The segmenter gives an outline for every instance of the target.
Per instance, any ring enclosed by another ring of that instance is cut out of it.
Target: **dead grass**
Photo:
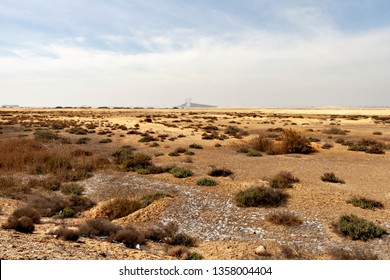
[[[279,211],[281,212],[275,212],[270,214],[266,216],[266,220],[272,224],[281,225],[285,226],[292,227],[298,226],[302,224],[302,220],[296,214],[289,212],[283,211]]]

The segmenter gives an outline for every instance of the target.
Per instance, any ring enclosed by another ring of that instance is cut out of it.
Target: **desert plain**
[[[292,259],[390,259],[390,118],[390,108],[188,108],[184,109],[130,108],[0,108],[0,259],[78,260],[123,259],[150,260],[191,259],[221,260]],[[255,198],[238,199],[247,189],[269,191],[272,198],[282,200],[254,205]],[[364,229],[340,226],[341,217],[355,217]],[[339,182],[330,182],[324,177],[334,175]],[[368,228],[374,231],[362,236],[359,231]],[[283,174],[294,178],[284,185]]]

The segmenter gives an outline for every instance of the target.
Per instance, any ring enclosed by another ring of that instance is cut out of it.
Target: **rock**
[[[261,246],[258,246],[255,250],[255,254],[258,255],[262,256],[267,255],[267,251],[265,246],[259,245]]]

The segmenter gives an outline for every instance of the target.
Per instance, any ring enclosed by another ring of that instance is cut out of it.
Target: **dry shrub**
[[[378,255],[377,255],[367,248],[365,248],[360,246],[356,246],[351,248],[339,247],[332,248],[327,250],[327,254],[329,255],[332,260],[377,260],[379,259]]]
[[[28,206],[37,210],[41,215],[42,216],[46,217],[50,217],[57,214],[66,207],[71,207],[70,202],[61,197],[57,195],[48,196],[38,195],[34,195],[36,196],[31,196],[28,201]]]
[[[92,237],[97,236],[109,236],[114,234],[120,230],[122,228],[119,226],[114,224],[108,220],[100,218],[96,218],[96,219],[89,220],[79,226],[79,230],[81,234],[84,234]]]
[[[66,184],[62,184],[60,188],[60,190],[63,194],[68,195],[82,195],[84,191],[84,187],[76,183],[68,183]]]
[[[323,130],[323,133],[327,134],[340,135],[346,135],[348,131],[339,129],[340,128],[333,127],[328,129]]]
[[[111,200],[107,203],[103,205],[102,210],[104,214],[105,212],[106,217],[110,220],[118,219],[119,218],[124,217],[140,209],[141,209],[141,203],[138,199],[133,198],[118,197]]]
[[[295,245],[283,245],[280,247],[281,251],[281,258],[284,260],[300,260],[304,259],[303,255],[299,248]]]
[[[17,209],[12,213],[12,216],[17,219],[18,219],[24,216],[25,217],[29,217],[33,222],[34,223],[40,223],[40,219],[41,217],[38,211],[37,211],[29,206],[25,206]]]
[[[325,173],[321,176],[321,180],[325,182],[337,183],[344,184],[345,182],[345,181],[337,177],[333,172],[328,172],[330,173]]]
[[[293,176],[291,172],[285,171],[281,171],[272,178],[269,181],[269,185],[273,188],[277,188],[281,189],[286,188],[291,188],[293,183],[295,183],[299,182],[299,179]]]
[[[0,196],[5,197],[14,198],[18,198],[19,194],[24,193],[28,193],[30,192],[30,188],[22,186],[22,185],[16,183],[15,179],[11,176],[4,176],[0,177]]]
[[[282,143],[284,152],[288,154],[291,153],[309,154],[315,152],[314,148],[311,145],[310,141],[306,138],[302,136],[296,131],[289,129],[291,130],[285,130],[282,135]]]
[[[64,227],[62,227],[60,228],[55,230],[50,233],[57,236],[55,237],[58,238],[68,241],[76,241],[78,240],[80,236],[80,232],[76,229],[72,229]]]
[[[76,213],[79,212],[81,212],[89,209],[96,205],[96,203],[89,198],[84,196],[75,195],[71,195],[68,197],[68,201],[69,201],[72,208]]]
[[[188,247],[192,247],[197,246],[197,240],[187,234],[183,233],[177,233],[171,236],[166,239],[166,243],[170,245],[179,245]]]
[[[28,185],[29,188],[41,188],[48,191],[57,191],[59,190],[61,185],[59,181],[55,178],[49,178],[45,179],[33,179],[29,180]]]
[[[169,248],[167,252],[168,255],[176,258],[180,260],[186,260],[190,259],[191,254],[188,248],[181,246],[174,246],[176,247]]]
[[[138,245],[142,244],[145,242],[145,238],[143,234],[134,228],[134,227],[129,226],[124,229],[117,231],[113,237],[113,240],[117,242],[123,243],[126,247],[131,248],[135,248],[137,244]]]
[[[87,157],[92,156],[92,152],[87,150],[77,149],[72,152],[71,151],[71,156],[76,157]]]
[[[216,177],[225,177],[229,176],[233,174],[233,171],[229,170],[231,169],[223,168],[215,169],[217,168],[213,169],[209,172],[208,173],[209,176]]]
[[[19,232],[26,233],[32,233],[35,229],[34,223],[32,219],[28,217],[24,216],[17,218],[13,216],[10,216],[5,224],[4,224],[1,226],[5,229],[13,229]]]
[[[302,224],[302,221],[297,215],[290,212],[286,212],[282,211],[284,212],[278,212],[267,215],[266,220],[272,223],[277,225],[290,226],[298,226]]]
[[[263,152],[268,152],[272,151],[273,147],[273,144],[271,140],[264,134],[263,133],[259,133],[258,136],[257,136],[253,138],[249,141],[248,145],[251,149]]]
[[[173,222],[171,222],[165,225],[160,225],[149,228],[145,231],[145,235],[146,239],[151,240],[157,242],[165,242],[168,237],[172,237],[173,236],[177,233],[178,229],[178,225]]]

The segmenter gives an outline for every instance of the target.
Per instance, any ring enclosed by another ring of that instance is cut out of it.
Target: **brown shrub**
[[[293,183],[295,183],[299,182],[299,179],[293,176],[291,172],[285,171],[281,171],[272,178],[269,181],[269,185],[273,188],[281,188],[279,189],[287,188],[291,188]]]
[[[35,229],[34,223],[32,219],[28,217],[24,216],[23,216],[19,218],[15,218],[14,216],[10,216],[5,224],[1,226],[5,229],[13,229],[19,232],[26,233],[32,233]]]
[[[167,252],[168,255],[176,258],[180,260],[187,260],[189,259],[191,254],[188,248],[181,246],[174,246],[176,247],[169,248]]]
[[[267,215],[266,219],[267,221],[277,225],[290,226],[298,226],[302,224],[302,220],[296,215],[292,213],[288,212],[281,211],[281,212],[272,213],[268,215]]]
[[[102,207],[102,211],[104,212],[108,219],[112,220],[127,216],[128,215],[140,209],[141,209],[141,202],[133,198],[131,198],[117,197],[107,203]]]
[[[145,238],[143,234],[134,228],[130,226],[129,226],[124,229],[122,229],[117,232],[116,233],[113,238],[114,241],[123,243],[126,247],[131,248],[135,248],[136,245],[139,245],[144,243],[145,242]]]
[[[292,153],[309,154],[314,152],[315,151],[310,142],[308,139],[302,136],[296,131],[289,129],[291,130],[285,130],[282,135],[282,141],[283,149],[285,153]]]
[[[64,227],[57,229],[50,233],[57,236],[55,237],[58,238],[68,241],[76,241],[78,240],[80,236],[80,232],[76,229],[72,229]]]
[[[351,248],[339,247],[331,248],[327,250],[327,254],[329,255],[332,260],[377,260],[380,258],[368,248],[361,247],[357,246]]]
[[[68,201],[61,197],[57,195],[53,195],[48,197],[41,195],[37,195],[30,197],[28,201],[28,206],[37,210],[42,216],[46,217],[50,217],[56,214],[57,214],[66,207],[67,207],[71,206],[69,201]]]
[[[170,236],[166,239],[166,243],[170,245],[179,245],[188,247],[192,247],[197,246],[197,240],[187,234],[183,233],[177,233],[171,236]]]
[[[248,144],[251,149],[263,152],[267,152],[272,151],[273,147],[272,142],[265,134],[261,133],[259,133],[258,136],[255,137],[250,140]]]
[[[29,206],[25,206],[17,209],[12,213],[12,216],[17,219],[23,217],[23,216],[31,218],[31,220],[35,223],[40,223],[40,214],[34,209]]]
[[[5,140],[0,140],[0,150],[1,168],[5,170],[12,171],[23,171],[42,162],[43,158],[48,154],[47,148],[43,147],[39,141],[30,139],[9,139]]]
[[[177,233],[178,229],[178,225],[173,222],[171,222],[165,225],[160,225],[149,228],[145,231],[145,238],[156,242],[165,242],[168,237],[172,237],[173,236]]]
[[[96,219],[89,220],[79,226],[80,233],[83,234],[94,237],[95,236],[109,236],[114,234],[118,232],[121,228],[121,227],[112,223],[108,220],[100,218],[96,218]]]

